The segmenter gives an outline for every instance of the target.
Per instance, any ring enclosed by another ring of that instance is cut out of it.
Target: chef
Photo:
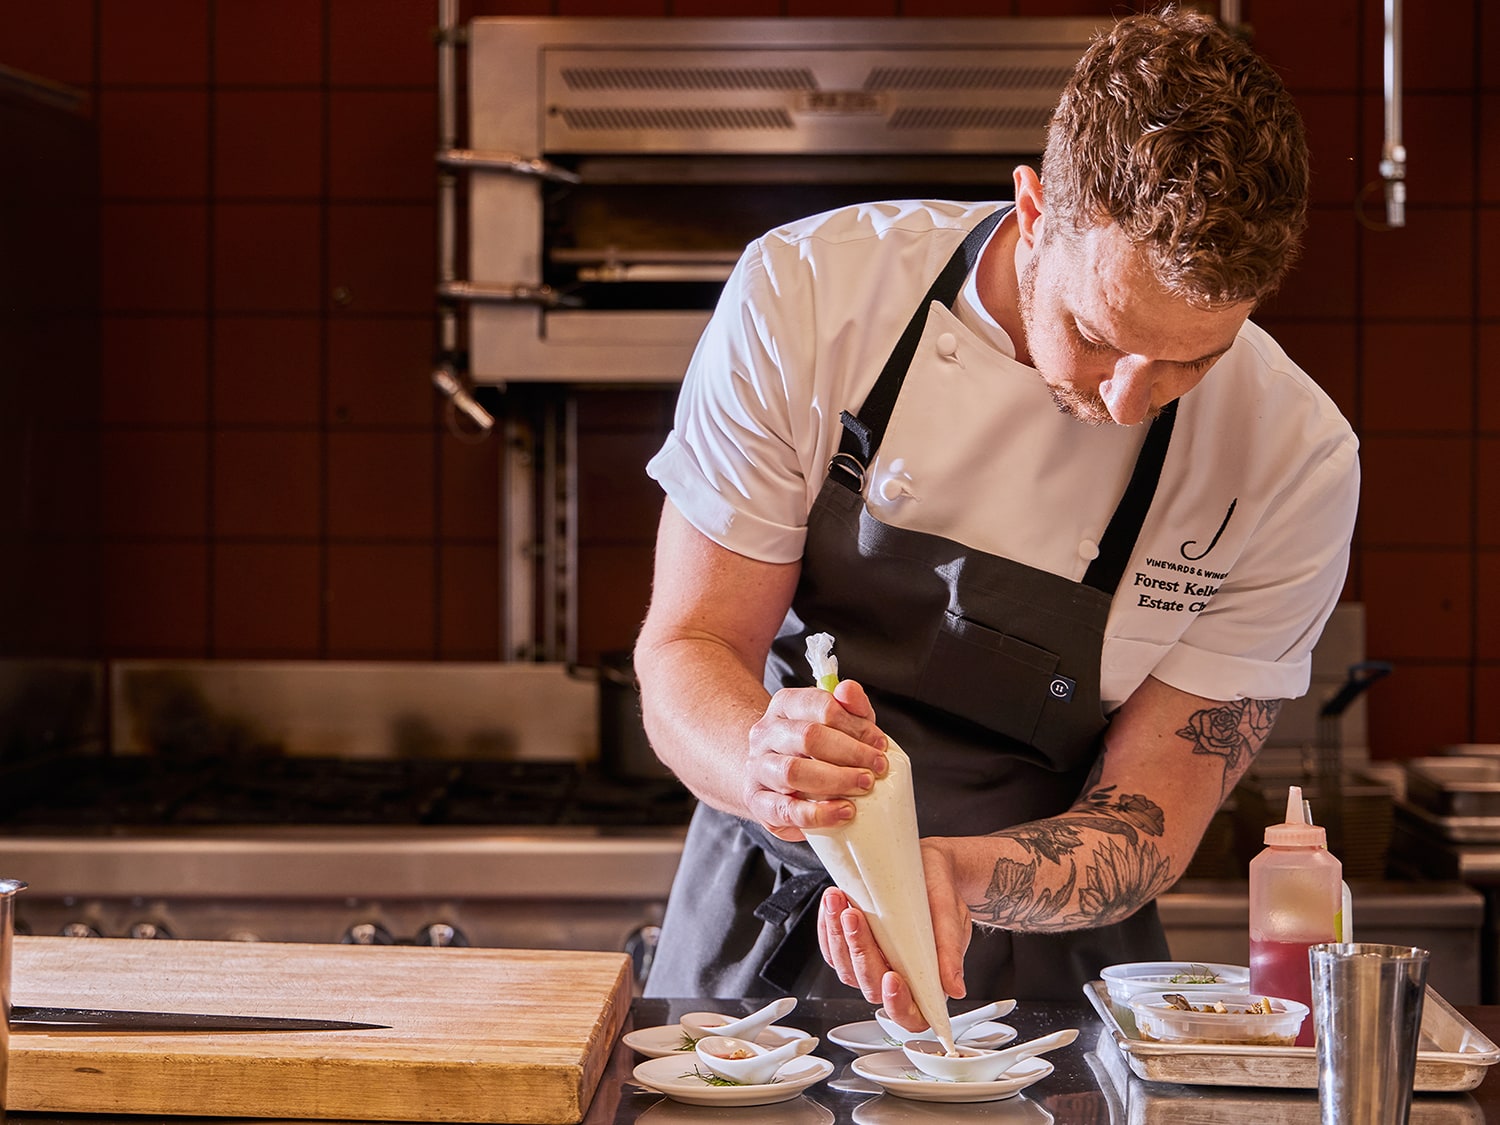
[[[648,469],[665,491],[651,602],[634,655],[654,750],[699,797],[645,992],[657,996],[839,995],[850,985],[912,1027],[925,1025],[856,908],[829,882],[802,833],[846,822],[883,772],[887,737],[910,755],[940,972],[949,997],[1072,997],[1107,964],[1168,956],[1153,900],[1184,872],[1211,817],[1261,747],[1283,702],[1308,690],[1311,651],[1343,585],[1358,493],[1357,439],[1328,397],[1249,316],[1289,270],[1305,220],[1308,169],[1302,122],[1277,76],[1241,42],[1207,17],[1172,10],[1124,19],[1089,46],[1057,106],[1041,167],[1014,172],[1014,204],[898,200],[853,206],[789,224],[751,243],[738,263],[686,372],[672,433]],[[843,681],[833,695],[812,685],[804,641],[816,632],[832,633]]]

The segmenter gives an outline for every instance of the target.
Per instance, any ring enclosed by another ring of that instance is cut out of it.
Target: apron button
[[[878,486],[878,493],[882,499],[888,502],[894,502],[900,499],[914,495],[904,479],[896,477],[889,477]]]
[[[1079,543],[1078,554],[1082,559],[1091,561],[1097,558],[1100,552],[1098,544],[1094,541],[1090,539],[1084,539]]]
[[[950,332],[944,332],[937,337],[935,344],[938,354],[947,359],[952,359],[956,358],[958,350],[957,340],[954,334]]]

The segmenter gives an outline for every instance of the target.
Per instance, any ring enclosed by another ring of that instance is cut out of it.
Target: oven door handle
[[[514,284],[475,282],[463,280],[453,280],[440,283],[437,288],[438,296],[446,301],[521,304],[534,304],[549,308],[567,308],[582,307],[581,299],[563,294],[550,285],[523,283]]]
[[[504,172],[520,175],[534,176],[555,182],[577,184],[582,182],[582,177],[542,158],[525,157],[515,153],[456,148],[439,151],[435,159],[440,166],[456,169],[473,169]]]

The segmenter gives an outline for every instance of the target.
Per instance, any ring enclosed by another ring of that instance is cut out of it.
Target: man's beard
[[[1056,385],[1046,379],[1037,368],[1059,411],[1087,424],[1099,426],[1115,424],[1107,405],[1098,393],[1086,394],[1069,385]],[[1018,304],[1023,330],[1026,336],[1025,346],[1035,366],[1036,358],[1032,342],[1039,334],[1035,332],[1034,301],[1038,255],[1034,251],[1024,265],[1018,281]]]

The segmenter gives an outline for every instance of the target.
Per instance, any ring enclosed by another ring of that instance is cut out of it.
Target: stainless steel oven
[[[444,230],[459,230],[458,213],[467,215],[467,268],[460,271],[455,242],[441,286],[442,300],[466,309],[468,375],[476,382],[677,382],[725,277],[747,241],[782,222],[849,202],[908,197],[1009,198],[1014,165],[1039,155],[1060,89],[1098,23],[1080,19],[493,19],[475,19],[467,29],[467,138],[460,148],[457,123],[439,159],[446,173]]]

